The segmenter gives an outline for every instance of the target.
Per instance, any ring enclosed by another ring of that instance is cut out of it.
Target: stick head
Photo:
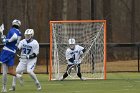
[[[4,28],[4,24],[3,23],[0,27],[0,32],[2,36],[3,34]]]

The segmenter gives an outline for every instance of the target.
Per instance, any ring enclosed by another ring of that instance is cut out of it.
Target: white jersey
[[[80,58],[83,53],[82,51],[84,48],[84,47],[77,45],[75,45],[75,49],[73,50],[72,51],[69,47],[66,51],[66,59],[69,65],[70,64],[74,64],[68,60],[71,58],[73,58],[77,63],[81,63],[81,62]]]
[[[21,55],[30,55],[34,53],[37,55],[39,54],[39,44],[36,40],[32,39],[34,40],[29,43],[27,43],[26,39],[24,39],[20,41],[18,47],[21,51]],[[22,60],[23,59],[19,60],[22,61]],[[33,58],[36,59],[38,58]],[[29,60],[30,60],[30,59],[29,58]]]
[[[37,41],[33,39],[34,40],[29,43],[27,43],[26,39],[24,39],[20,41],[18,47],[21,51],[21,55],[30,55],[34,53],[37,55],[38,53],[39,55],[39,45]],[[36,57],[32,59],[20,59],[20,61],[16,69],[16,72],[20,73],[25,72],[29,72],[34,71],[36,65],[37,59],[37,57]]]

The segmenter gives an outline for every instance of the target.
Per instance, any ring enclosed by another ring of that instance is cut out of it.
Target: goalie
[[[61,80],[62,81],[67,77],[69,73],[67,73],[67,71],[73,64],[77,64],[78,69],[77,74],[78,77],[82,80],[84,80],[82,77],[80,70],[81,59],[80,61],[81,56],[85,51],[84,47],[83,47],[79,45],[75,45],[75,40],[76,39],[73,38],[69,39],[68,43],[69,41],[69,47],[66,51],[66,59],[68,64],[67,67],[66,71],[63,76]]]
[[[37,60],[37,56],[39,53],[39,46],[38,42],[34,39],[33,38],[34,34],[34,30],[32,29],[27,29],[24,34],[25,38],[26,39],[24,39],[19,42],[18,49],[21,50],[20,62],[19,63],[16,69],[16,73],[19,74],[20,74],[26,71],[34,81],[37,87],[37,90],[41,90],[41,86],[40,83],[37,78],[35,72],[34,74],[34,70],[36,65]],[[13,77],[13,81],[11,89],[8,90],[12,91],[15,91],[16,81],[16,77]]]

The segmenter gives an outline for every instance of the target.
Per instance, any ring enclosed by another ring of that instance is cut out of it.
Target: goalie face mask
[[[72,38],[68,40],[71,51],[72,50],[76,49],[75,48],[75,40],[76,39]]]
[[[74,50],[75,48],[75,44],[70,44],[69,46],[71,50]]]

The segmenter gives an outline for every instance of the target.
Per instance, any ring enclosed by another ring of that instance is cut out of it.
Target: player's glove
[[[83,53],[83,51],[79,51],[79,54],[82,55]]]
[[[2,39],[2,43],[5,45],[7,42],[8,44],[8,39]]]
[[[1,38],[3,44],[9,43],[8,42],[8,38],[7,40],[5,35],[2,35]]]

